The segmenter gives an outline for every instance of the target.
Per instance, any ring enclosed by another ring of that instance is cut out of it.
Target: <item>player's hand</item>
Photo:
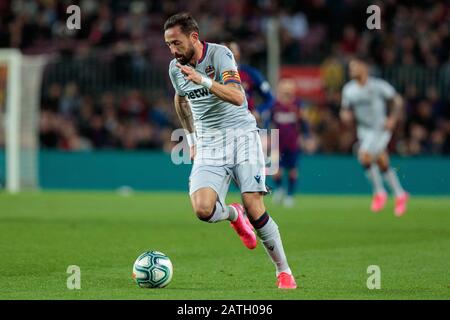
[[[194,159],[196,155],[196,149],[195,145],[194,145],[190,147],[190,159],[193,160],[194,160]]]
[[[397,121],[396,119],[392,117],[388,117],[386,120],[385,125],[385,129],[389,131],[393,131],[395,128]]]
[[[346,110],[342,110],[340,113],[340,118],[343,124],[347,126],[351,125],[353,120],[352,113],[350,111]]]
[[[186,65],[181,65],[180,63],[176,63],[176,67],[178,67],[185,76],[185,78],[187,81],[191,81],[197,84],[201,84],[202,80],[202,78],[201,74],[200,74],[191,67]]]

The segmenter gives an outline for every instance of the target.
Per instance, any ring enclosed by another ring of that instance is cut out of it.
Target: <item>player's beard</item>
[[[195,54],[195,51],[193,46],[192,46],[187,50],[186,54],[177,56],[176,57],[177,60],[180,64],[185,65],[189,63],[191,61]]]

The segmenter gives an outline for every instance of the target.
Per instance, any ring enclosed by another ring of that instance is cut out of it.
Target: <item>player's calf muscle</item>
[[[263,200],[262,195],[258,193],[244,193],[242,197],[245,210],[252,220],[256,220],[260,218],[264,213],[266,211]]]

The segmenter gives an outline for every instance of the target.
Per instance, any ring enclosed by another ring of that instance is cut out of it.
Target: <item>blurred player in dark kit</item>
[[[300,137],[302,129],[301,104],[295,93],[295,86],[292,80],[284,79],[279,82],[277,90],[277,98],[272,113],[272,121],[273,127],[279,130],[279,151],[280,169],[273,177],[276,188],[273,198],[274,203],[278,204],[282,203],[287,207],[294,207],[294,195],[298,177],[298,161],[300,150]],[[288,178],[287,192],[283,187],[283,179],[286,171]]]

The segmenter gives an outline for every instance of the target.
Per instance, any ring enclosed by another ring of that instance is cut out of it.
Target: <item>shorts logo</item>
[[[255,178],[255,179],[258,184],[260,183],[261,176],[259,175],[257,175],[253,177]]]
[[[215,68],[211,65],[207,67],[206,66],[205,72],[208,76],[209,78],[214,79],[215,77]]]

